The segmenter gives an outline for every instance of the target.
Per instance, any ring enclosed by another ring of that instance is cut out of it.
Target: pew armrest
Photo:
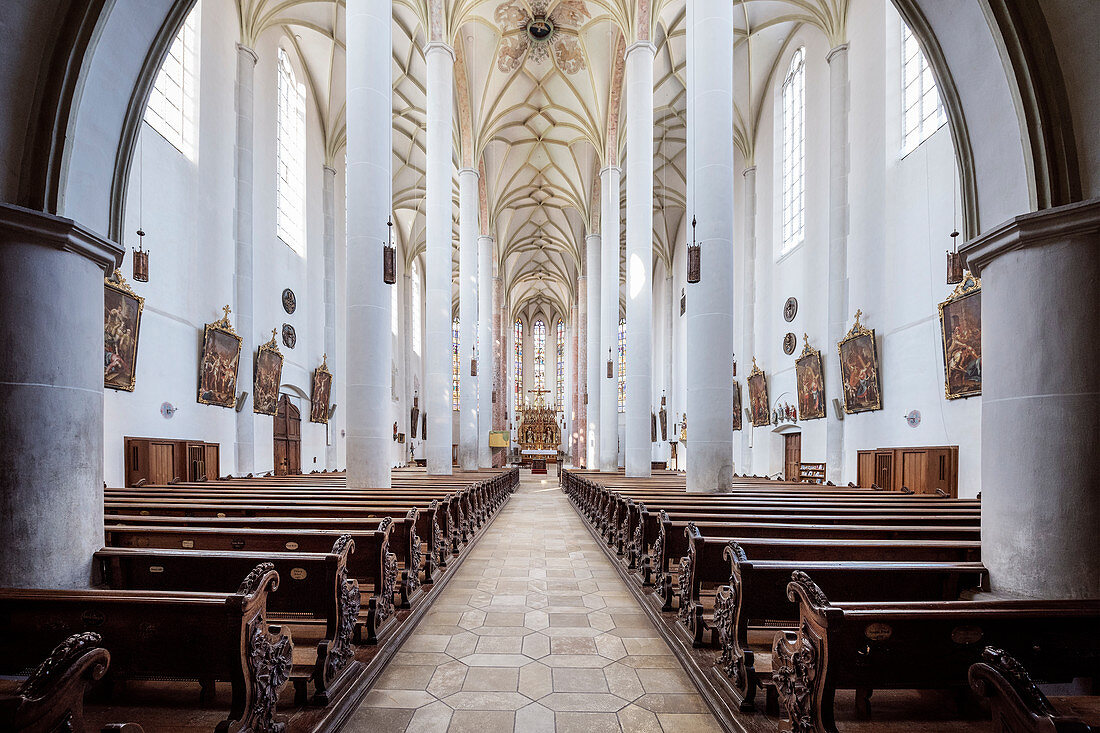
[[[108,651],[100,646],[101,638],[98,634],[87,632],[71,635],[51,651],[50,656],[39,665],[17,689],[15,695],[0,707],[0,727],[15,730],[31,729],[40,730],[61,729],[65,723],[76,724],[76,729],[83,729],[83,700],[86,691],[106,674],[110,659]]]

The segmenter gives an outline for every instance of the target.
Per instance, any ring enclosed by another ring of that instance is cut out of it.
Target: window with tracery
[[[289,56],[281,47],[278,53],[277,89],[276,192],[276,218],[277,236],[300,255],[305,256],[305,86],[297,81]]]
[[[782,86],[782,144],[781,167],[782,176],[781,223],[781,254],[790,250],[802,242],[804,238],[805,158],[805,52],[803,47],[795,51]]]
[[[197,36],[198,8],[197,3],[184,22],[159,70],[145,110],[144,121],[188,158],[194,158],[197,90],[198,42]]]
[[[513,338],[514,360],[514,389],[515,405],[517,409],[522,406],[523,372],[523,323],[518,319],[514,322]]]
[[[538,319],[533,326],[534,367],[534,386],[536,390],[541,390],[545,389],[546,380],[545,369],[546,333],[546,326],[543,320]]]
[[[557,409],[564,411],[565,387],[564,381],[565,365],[565,329],[563,321],[559,318],[555,328],[556,334],[555,338],[556,342],[556,377],[555,398]]]
[[[460,372],[460,323],[457,317],[452,320],[452,409],[455,411],[459,410],[460,398],[459,382]]]
[[[903,153],[909,153],[927,139],[946,122],[946,116],[932,71],[915,37],[909,27],[902,22],[902,63]]]
[[[625,347],[626,341],[625,318],[621,318],[618,325],[618,357],[617,361],[618,367],[618,412],[625,412]]]

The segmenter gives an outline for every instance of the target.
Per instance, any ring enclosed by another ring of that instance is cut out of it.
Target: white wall
[[[146,302],[140,332],[135,392],[105,391],[105,481],[114,487],[124,483],[123,437],[160,437],[201,440],[220,444],[220,476],[235,472],[235,417],[232,409],[198,404],[196,400],[200,343],[204,324],[220,319],[222,305],[234,303],[234,184],[236,17],[230,4],[204,1],[201,8],[197,142],[195,159],[191,161],[146,124],[142,129],[142,144],[130,177],[125,245],[135,247],[139,218],[146,233],[145,245],[151,252],[150,282],[132,284]],[[321,127],[315,103],[307,97],[306,214],[306,255],[304,260],[275,235],[276,60],[279,44],[286,40],[273,30],[262,37],[255,50],[259,58],[255,71],[254,234],[254,330],[242,358],[253,359],[257,344],[269,340],[272,330],[290,322],[298,332],[295,349],[279,346],[285,358],[282,380],[287,392],[310,393],[310,374],[320,363],[324,348],[322,179],[324,162]],[[301,466],[304,472],[324,468],[326,425],[308,422],[308,400],[292,395],[302,414]],[[255,471],[273,470],[273,417],[255,414]],[[343,313],[344,263],[343,176],[337,175],[337,314]],[[344,403],[342,317],[337,317],[337,355],[329,354],[329,368],[334,372],[333,403]],[[343,414],[339,408],[330,427],[338,451],[337,466],[344,467]],[[288,286],[298,296],[296,313],[287,316],[281,305],[281,292]],[[160,416],[159,407],[166,401],[180,409],[170,420]],[[252,414],[252,385],[238,384],[238,391],[250,392],[245,410]],[[305,80],[300,64],[292,53],[299,81]]]

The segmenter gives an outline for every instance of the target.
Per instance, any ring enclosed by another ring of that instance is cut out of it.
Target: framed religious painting
[[[797,395],[799,416],[804,420],[820,419],[826,417],[826,399],[825,394],[822,362],[820,351],[811,347],[808,342],[808,336],[804,334],[804,348],[795,362]]]
[[[981,281],[968,273],[945,302],[939,304],[939,312],[943,345],[945,376],[945,392],[947,399],[965,398],[981,394],[982,383],[981,336]]]
[[[753,426],[766,426],[770,424],[770,415],[766,376],[764,372],[757,366],[755,358],[753,356],[753,367],[747,379],[750,404],[751,421]]]
[[[332,375],[327,366],[327,353],[323,358],[323,364],[314,371],[312,379],[311,399],[310,422],[317,423],[327,423],[331,393]]]
[[[851,414],[882,409],[881,387],[874,330],[869,330],[860,323],[861,310],[857,310],[854,324],[845,337],[837,345],[840,361],[845,413]]]
[[[253,402],[254,413],[275,416],[278,408],[279,389],[284,361],[284,357],[279,350],[276,339],[277,330],[273,329],[270,341],[261,345],[257,352],[254,371]]]
[[[733,383],[733,392],[732,427],[733,431],[737,431],[742,430],[743,426],[742,389],[741,385],[736,379]]]
[[[236,388],[242,340],[235,332],[229,320],[230,306],[223,306],[224,315],[221,320],[205,325],[199,369],[199,384],[197,401],[202,404],[232,408],[236,407]]]
[[[134,391],[136,379],[136,361],[141,317],[145,300],[131,289],[117,268],[110,278],[105,278],[104,285],[104,387],[118,390]]]

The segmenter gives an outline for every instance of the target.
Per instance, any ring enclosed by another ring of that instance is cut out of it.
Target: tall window
[[[460,323],[457,317],[452,321],[452,409],[455,411],[459,410],[460,398],[459,384],[460,368]]]
[[[565,359],[565,329],[563,321],[559,319],[555,327],[556,335],[556,376],[555,399],[558,410],[565,411],[564,396],[565,392],[564,383]]]
[[[514,346],[514,385],[515,405],[517,409],[522,405],[523,373],[523,324],[518,318],[514,324],[513,338]]]
[[[903,153],[909,153],[927,139],[946,122],[946,116],[931,69],[915,37],[908,26],[902,23],[903,139]]]
[[[625,349],[626,339],[625,318],[621,318],[618,325],[618,357],[617,361],[618,367],[618,412],[625,412]]]
[[[545,368],[546,326],[543,320],[540,319],[535,322],[533,329],[534,365],[535,389],[540,390],[545,389]]]
[[[411,321],[412,343],[413,353],[422,354],[421,335],[422,320],[421,305],[421,280],[418,263],[414,261],[411,267]]]
[[[799,48],[794,54],[782,87],[782,197],[781,218],[782,240],[781,253],[785,253],[802,242],[804,237],[805,157],[805,55],[804,48]]]
[[[173,42],[156,78],[143,119],[155,130],[189,158],[194,158],[197,79],[197,28],[198,4],[193,8]]]
[[[276,224],[278,237],[300,255],[305,255],[305,182],[305,86],[297,81],[286,50],[280,48],[278,55],[277,99]]]

